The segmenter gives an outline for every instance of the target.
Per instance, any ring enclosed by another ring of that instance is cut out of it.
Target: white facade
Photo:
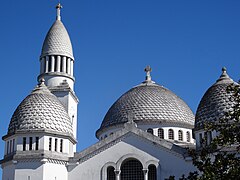
[[[163,180],[173,175],[177,178],[192,171],[196,170],[187,152],[187,148],[195,148],[195,141],[192,130],[194,125],[194,116],[186,104],[172,92],[157,85],[151,80],[150,71],[150,67],[146,67],[147,76],[145,81],[136,88],[142,89],[146,87],[155,91],[163,92],[166,104],[162,103],[157,104],[157,111],[165,111],[153,116],[149,104],[154,104],[155,95],[153,99],[145,99],[142,104],[143,110],[147,105],[147,111],[139,112],[136,117],[127,117],[125,122],[115,123],[117,117],[110,113],[112,119],[108,122],[110,126],[104,125],[95,133],[99,141],[95,144],[80,152],[76,152],[77,122],[77,111],[78,99],[74,91],[74,84],[75,80],[73,72],[74,61],[71,42],[67,32],[61,21],[60,14],[61,5],[57,4],[57,19],[49,31],[44,42],[42,52],[40,58],[40,73],[38,77],[39,83],[30,95],[35,97],[33,99],[37,108],[32,110],[26,98],[19,106],[22,108],[16,110],[9,125],[10,129],[3,139],[5,141],[4,158],[0,161],[3,172],[2,180],[114,180],[123,180],[127,177],[137,177],[138,180]],[[200,129],[195,132],[197,147],[200,147],[200,136],[204,136],[204,131]],[[168,106],[172,100],[174,105]],[[150,92],[146,97],[152,97]],[[167,98],[171,94],[171,101]],[[137,123],[134,118],[139,118]],[[21,114],[23,108],[25,114]],[[49,113],[44,114],[45,110]],[[162,110],[162,107],[167,109]],[[160,122],[161,117],[164,117]]]
[[[126,123],[125,128],[115,133],[94,145],[90,147],[86,150],[82,152],[76,154],[74,158],[71,166],[69,166],[69,179],[73,180],[82,179],[87,179],[91,180],[98,179],[107,179],[107,167],[112,166],[116,174],[116,179],[121,179],[121,172],[124,172],[121,168],[124,162],[132,159],[137,160],[142,164],[143,168],[144,180],[148,179],[149,165],[154,165],[156,168],[157,180],[168,178],[170,175],[174,175],[179,178],[183,174],[195,170],[193,166],[189,157],[184,157],[183,154],[185,152],[183,148],[178,147],[179,152],[172,150],[176,147],[172,143],[161,139],[151,134],[145,132],[139,129],[134,125]]]

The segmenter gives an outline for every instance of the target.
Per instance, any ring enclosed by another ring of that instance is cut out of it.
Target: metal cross
[[[150,73],[152,70],[152,69],[149,65],[147,66],[146,67],[144,70],[146,73],[146,81],[151,81],[151,77]]]

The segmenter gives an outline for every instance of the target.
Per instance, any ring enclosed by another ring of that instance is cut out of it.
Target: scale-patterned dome
[[[156,84],[152,81],[147,80],[139,85],[131,89],[120,97],[110,108],[105,116],[100,128],[98,132],[108,127],[125,123],[127,120],[128,115],[130,112],[133,117],[134,122],[139,123],[162,123],[179,125],[185,127],[189,128],[193,128],[194,124],[194,116],[192,112],[186,103],[179,97],[169,90],[161,86]]]
[[[61,103],[56,96],[52,94],[44,84],[43,82],[35,88],[30,95],[27,96],[20,104],[15,111],[11,119],[8,130],[8,134],[13,134],[19,132],[40,131],[58,133],[65,135],[72,136],[72,131],[73,133],[71,122],[69,117],[65,109]]]
[[[234,105],[234,101],[232,101],[230,97],[231,97],[232,93],[226,91],[228,86],[234,84],[238,84],[232,80],[228,75],[226,71],[226,68],[222,68],[222,73],[220,77],[216,82],[216,83],[211,86],[206,92],[202,98],[196,112],[195,130],[197,130],[203,128],[205,123],[208,122],[212,122],[224,117],[225,113],[232,109]]]
[[[72,45],[67,31],[63,24],[60,20],[56,20],[48,32],[43,44],[42,50],[41,57],[48,55],[58,55],[67,56],[73,59],[74,59],[73,56]]]

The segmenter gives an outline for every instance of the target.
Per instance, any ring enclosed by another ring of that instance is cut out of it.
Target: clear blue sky
[[[132,87],[138,84],[144,80],[145,74],[143,70],[146,65],[151,65],[153,70],[152,75],[153,80],[173,91],[185,101],[195,113],[199,102],[203,94],[211,84],[213,84],[220,75],[222,66],[227,66],[228,74],[237,82],[240,76],[240,1],[236,0],[204,0],[198,1],[186,0],[72,0],[62,0],[62,20],[70,35],[74,51],[75,63],[75,91],[80,100],[78,108],[78,151],[96,143],[95,132],[99,127],[104,116],[115,100]],[[6,134],[9,122],[14,111],[19,104],[31,91],[37,83],[36,79],[39,72],[39,57],[43,41],[47,32],[54,21],[56,13],[54,8],[58,1],[52,0],[26,0],[22,1],[8,0],[1,1],[0,22],[1,81],[0,106],[1,136]],[[0,144],[0,156],[3,157],[3,140]]]

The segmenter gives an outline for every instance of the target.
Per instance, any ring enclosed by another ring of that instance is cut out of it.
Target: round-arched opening
[[[179,141],[183,141],[183,131],[179,130],[178,133],[178,139]]]
[[[107,180],[115,180],[115,176],[114,167],[110,166],[107,168]]]
[[[186,134],[187,138],[187,142],[190,142],[190,132],[188,130]]]
[[[121,172],[120,177],[121,175],[121,180],[144,180],[143,166],[142,166],[141,162],[135,159],[131,159],[124,161],[121,166]]]
[[[153,134],[153,129],[152,128],[148,128],[147,131],[148,133]]]
[[[157,170],[155,165],[152,164],[148,166],[148,180],[157,180]]]
[[[174,140],[174,133],[173,129],[169,129],[168,132],[168,139]]]
[[[158,136],[162,139],[164,139],[164,130],[161,128],[159,128],[158,131]]]

